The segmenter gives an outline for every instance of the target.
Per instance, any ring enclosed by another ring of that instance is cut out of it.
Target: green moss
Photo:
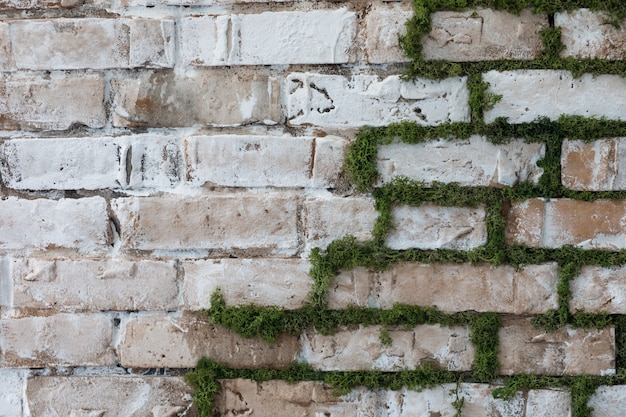
[[[495,379],[499,365],[497,356],[499,349],[499,343],[498,332],[502,324],[502,320],[500,316],[494,313],[483,313],[471,324],[471,341],[475,348],[475,354],[473,364],[473,379],[479,382],[489,382]]]

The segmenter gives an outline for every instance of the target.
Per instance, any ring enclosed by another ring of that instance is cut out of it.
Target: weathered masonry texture
[[[346,1],[170,0],[0,0],[0,417],[351,416],[420,417],[619,417],[626,408],[626,6],[618,2],[520,0],[508,3],[485,0]]]

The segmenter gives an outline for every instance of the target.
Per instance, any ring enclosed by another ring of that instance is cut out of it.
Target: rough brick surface
[[[170,189],[178,185],[181,181],[184,169],[181,140],[175,136],[169,136],[165,134],[147,134],[116,138],[120,151],[120,163],[123,168],[124,177],[119,181],[123,184],[122,188],[137,189]]]
[[[249,14],[191,17],[181,19],[182,60],[187,65],[255,65],[286,64],[336,64],[349,62],[349,49],[352,44],[356,28],[356,15],[345,8],[334,10],[316,10],[305,12],[268,12],[257,14]]]
[[[393,343],[389,346],[383,345],[380,338],[380,326],[359,327],[354,330],[343,330],[331,335],[325,335],[314,333],[306,333],[301,336],[302,348],[300,359],[318,369],[326,371],[335,370],[367,370],[398,371],[402,369],[412,369],[427,361],[433,362],[443,368],[456,371],[470,371],[475,350],[469,340],[469,327],[443,327],[439,325],[421,325],[409,330],[393,329],[388,331]]]
[[[113,319],[103,314],[58,314],[45,317],[34,317],[7,319],[0,320],[0,362],[3,367],[49,367],[72,366],[114,366],[116,362],[115,357],[111,344],[113,333]]]
[[[32,416],[56,415],[89,417],[106,415],[125,416],[160,416],[193,415],[192,406],[191,396],[192,391],[182,377],[136,376],[42,376],[29,379],[26,391],[27,404]]]
[[[188,76],[178,75],[171,71],[143,72],[136,77],[117,78],[112,81],[112,88],[114,96],[113,107],[113,122],[115,126],[142,127],[184,127],[198,125],[236,125],[267,121],[273,124],[281,121],[278,100],[280,88],[278,82],[260,74],[252,75],[220,70],[220,71],[200,71]]]
[[[545,144],[526,144],[519,139],[505,145],[492,145],[485,137],[473,136],[466,140],[449,141],[444,139],[417,144],[396,143],[380,147],[377,158],[377,167],[380,174],[382,183],[386,183],[399,175],[423,182],[428,186],[434,182],[454,182],[467,186],[511,186],[524,181],[537,182],[544,169],[537,167],[537,161],[545,156]]]
[[[518,270],[508,266],[493,267],[489,265],[404,263],[393,267],[389,271],[376,272],[362,268],[342,272],[336,277],[329,290],[329,308],[337,309],[355,305],[373,308],[391,309],[395,303],[424,306],[436,306],[443,311],[452,312],[471,310],[483,312],[494,312],[527,315],[532,314],[539,314],[558,307],[556,290],[557,278],[557,264],[529,265]]]
[[[109,225],[105,199],[101,197],[53,200],[42,199],[28,200],[10,197],[0,202],[0,224],[2,228],[0,235],[0,248],[7,250],[17,250],[26,248],[43,249],[54,247],[77,249],[81,251],[92,251],[98,249],[104,249],[108,242]]]
[[[112,207],[120,222],[123,248],[146,250],[175,250],[179,249],[202,250],[226,250],[247,249],[294,254],[298,247],[297,222],[297,201],[292,196],[275,193],[263,194],[243,193],[225,194],[216,193],[206,196],[181,198],[174,196],[136,198],[132,197],[112,200]]]
[[[617,28],[609,23],[611,17],[605,13],[592,12],[588,9],[579,9],[569,12],[555,13],[555,23],[561,30],[561,40],[565,47],[561,53],[561,57],[590,58],[596,58],[614,60],[625,58],[624,49],[626,45],[626,32],[623,27]]]
[[[25,389],[26,381],[26,371],[22,370],[8,369],[0,370],[0,399],[0,415],[16,417],[22,417],[23,403],[23,393]]]
[[[573,190],[605,191],[622,190],[626,189],[626,173],[622,168],[626,162],[626,138],[607,138],[587,143],[582,141],[567,140],[563,142],[561,162],[562,166],[561,176],[563,185]]]
[[[503,96],[492,109],[486,111],[484,116],[487,123],[492,122],[499,117],[504,117],[511,123],[521,123],[530,122],[539,117],[547,117],[556,121],[562,114],[623,120],[626,109],[626,98],[619,93],[626,87],[626,79],[616,75],[597,75],[586,74],[574,79],[570,72],[549,70],[521,70],[503,72],[489,71],[483,75],[483,79],[491,85],[487,92]]]
[[[21,76],[5,76],[0,78],[0,110],[2,114],[0,121],[0,128],[4,130],[18,129],[31,130],[60,130],[67,129],[76,124],[97,128],[105,126],[104,89],[104,79],[98,75],[72,75],[56,77],[48,79],[38,76],[19,75]],[[60,102],[65,104],[59,107]]]
[[[33,258],[17,258],[12,261],[13,294],[12,295],[13,307],[20,309],[47,309],[71,311],[80,310],[86,311],[103,310],[175,310],[178,305],[177,275],[175,262],[146,260],[130,261],[119,259],[84,260]]]
[[[286,117],[291,125],[311,124],[332,128],[352,128],[367,125],[381,126],[404,120],[409,120],[425,125],[436,125],[447,122],[456,122],[469,121],[469,95],[466,85],[466,78],[451,78],[443,80],[426,80],[402,81],[399,76],[390,76],[383,79],[375,75],[355,75],[350,78],[338,75],[328,75],[312,73],[291,73],[283,83],[281,103],[286,110]]]
[[[605,268],[593,266],[583,266],[579,275],[572,280],[570,286],[572,293],[572,298],[570,302],[570,309],[573,313],[577,311],[594,312],[598,313],[603,312],[611,314],[626,314],[626,290],[623,284],[626,277],[626,268],[622,266],[617,266],[609,268]]]
[[[257,338],[246,339],[228,329],[210,324],[208,318],[197,315],[187,315],[178,317],[162,314],[132,316],[122,324],[123,334],[117,349],[118,359],[122,366],[134,368],[193,368],[202,357],[206,357],[234,368],[280,368],[286,366],[295,359],[299,349],[298,338],[291,336],[282,336],[274,343],[268,344]]]
[[[183,262],[181,266],[184,276],[182,290],[185,309],[193,310],[207,309],[211,306],[210,299],[218,287],[227,305],[240,305],[251,304],[269,306],[278,306],[291,309],[302,307],[311,288],[312,281],[308,273],[311,266],[309,261],[296,259],[227,259],[205,260]]]
[[[505,319],[503,326],[499,331],[500,347],[498,358],[500,365],[500,372],[505,375],[520,374],[569,375],[605,375],[615,373],[615,329],[608,327],[601,330],[591,329],[577,329],[569,327],[553,332],[548,332],[533,326],[530,319]]]
[[[615,386],[600,386],[589,400],[588,404],[593,410],[592,415],[595,417],[611,417],[619,415],[626,405],[626,385],[617,385]]]
[[[405,2],[394,2],[392,3],[374,3],[365,17],[365,53],[367,62],[378,64],[382,63],[399,62],[404,62],[409,61],[398,43],[398,37],[405,34],[406,30],[405,23],[412,15],[412,11],[409,3]]]
[[[479,61],[502,59],[532,59],[538,57],[543,49],[541,38],[539,32],[548,28],[548,16],[535,14],[531,9],[522,10],[518,16],[507,12],[488,9],[475,10],[459,12],[441,11],[433,13],[431,19],[431,31],[422,38],[424,59],[443,60],[456,62]]]
[[[485,215],[484,208],[441,207],[430,204],[424,204],[418,207],[406,206],[397,206],[392,209],[392,217],[393,227],[386,239],[386,245],[393,249],[407,249],[411,248],[430,249],[438,249],[442,248],[468,250],[486,244],[487,232],[484,220]]]
[[[565,245],[572,245],[585,249],[597,249],[618,250],[626,247],[626,241],[623,233],[624,227],[622,219],[626,216],[626,208],[622,201],[602,200],[587,202],[568,199],[555,199],[548,201],[540,199],[533,199],[514,203],[507,216],[507,223],[505,231],[505,237],[509,243],[517,243],[535,247],[543,247],[556,248]]]

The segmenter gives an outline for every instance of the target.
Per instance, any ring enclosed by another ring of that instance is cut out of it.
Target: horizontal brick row
[[[413,328],[391,327],[388,332],[393,344],[387,345],[381,341],[379,325],[340,330],[332,335],[322,335],[310,329],[300,336],[281,335],[275,343],[268,344],[257,338],[246,339],[228,329],[213,325],[201,314],[172,315],[164,313],[134,313],[115,316],[106,313],[76,314],[61,313],[41,317],[7,318],[0,320],[0,362],[2,367],[14,368],[80,366],[114,366],[118,363],[125,368],[193,368],[201,357],[207,357],[235,368],[264,368],[285,367],[295,359],[303,360],[319,370],[371,370],[394,371],[413,368],[425,362],[433,362],[450,370],[471,371],[475,352],[470,340],[470,330],[466,327],[444,327],[437,325],[421,325]],[[505,318],[503,327],[499,331],[500,348],[498,374],[510,375],[523,373],[553,375],[606,375],[615,373],[615,330],[610,327],[601,330],[566,328],[550,333],[535,327],[527,318]]]

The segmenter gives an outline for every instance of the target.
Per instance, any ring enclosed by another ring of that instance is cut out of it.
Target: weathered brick
[[[585,142],[577,140],[564,140],[562,147],[561,162],[562,166],[561,175],[563,186],[576,190],[603,191],[622,190],[626,189],[626,173],[619,168],[626,163],[626,138],[608,138],[589,142]]]
[[[13,290],[12,295],[13,308],[22,309],[47,309],[71,311],[118,310],[174,310],[178,305],[177,275],[175,261],[156,261],[146,260],[130,261],[119,259],[88,260],[84,259],[59,259],[17,258],[12,261]]]
[[[121,162],[125,167],[125,177],[121,180],[123,188],[138,189],[169,189],[176,186],[180,183],[184,168],[181,149],[182,140],[176,137],[160,133],[154,134],[136,135],[116,138],[116,142],[120,147]]]
[[[556,264],[529,265],[519,269],[508,266],[495,267],[490,265],[403,263],[395,266],[388,271],[378,272],[361,268],[341,272],[335,279],[329,290],[328,300],[330,309],[342,309],[352,305],[374,308],[391,309],[395,303],[424,306],[433,305],[446,312],[456,312],[468,310],[528,315],[544,313],[550,309],[556,309],[558,305],[556,286],[558,280]]]
[[[466,78],[457,77],[440,80],[419,79],[411,81],[402,81],[399,76],[390,76],[382,80],[376,75],[358,74],[349,78],[339,75],[327,75],[311,73],[291,73],[284,82],[281,101],[290,125],[310,124],[334,128],[353,128],[368,125],[380,126],[405,120],[413,121],[423,125],[436,125],[447,122],[469,122],[469,95],[466,85]]]
[[[24,403],[23,394],[25,390],[27,371],[14,369],[1,369],[0,374],[0,415],[8,417],[22,417],[23,413]]]
[[[181,28],[182,60],[185,65],[214,66],[231,65],[313,64],[334,64],[347,63],[349,59],[349,49],[352,45],[356,29],[356,15],[345,8],[333,10],[290,11],[211,16],[189,17],[181,18]]]
[[[350,197],[342,198],[329,195],[326,197],[308,198],[304,204],[303,214],[305,231],[305,252],[308,253],[312,248],[317,247],[324,249],[333,241],[350,235],[361,241],[371,240],[373,230],[378,213],[374,207],[374,200],[369,197]]]
[[[12,55],[12,51],[10,37],[10,31],[9,24],[5,22],[0,22],[0,71],[9,71],[15,69],[15,63]]]
[[[626,206],[623,201],[605,200],[598,200],[590,202],[566,199],[555,199],[548,201],[541,199],[533,199],[514,203],[506,216],[505,240],[510,244],[524,244],[528,246],[556,248],[565,245],[572,245],[585,249],[597,249],[618,250],[626,247],[626,240],[623,233],[624,227],[622,219],[626,216]]]
[[[61,8],[66,9],[70,9],[85,5],[103,9],[110,5],[104,0],[0,0],[0,10],[22,10],[45,9],[43,10],[52,9],[57,9]]]
[[[196,197],[169,196],[137,198],[133,197],[112,200],[112,207],[120,223],[123,248],[145,250],[208,249],[223,250],[244,249],[268,251],[275,253],[294,254],[298,247],[297,222],[297,201],[291,194],[265,193],[261,195],[246,192],[225,194],[217,193]]]
[[[26,391],[27,404],[32,416],[70,416],[74,417],[111,416],[169,416],[186,415],[192,407],[192,390],[181,377],[141,376],[41,376],[29,378]]]
[[[485,122],[489,123],[500,117],[507,118],[509,123],[521,123],[530,122],[539,117],[546,117],[555,121],[562,115],[575,115],[587,117],[602,117],[613,120],[623,120],[626,109],[626,97],[619,93],[626,88],[626,79],[616,75],[597,75],[585,74],[578,78],[574,78],[569,71],[542,70],[520,70],[503,72],[491,71],[483,74],[483,80],[490,84],[488,93],[502,96],[493,108],[484,112]]]
[[[626,277],[626,268],[622,266],[618,266],[607,268],[595,266],[583,266],[579,275],[569,282],[572,295],[569,306],[571,311],[574,312],[581,310],[587,312],[596,312],[594,313],[606,312],[610,314],[626,314],[626,289],[623,284]]]
[[[161,314],[132,316],[123,324],[123,336],[117,348],[119,362],[125,367],[152,368],[190,368],[195,367],[199,359],[206,357],[234,368],[283,368],[294,360],[299,350],[298,337],[286,335],[280,336],[275,343],[268,344],[257,338],[244,338],[228,329],[210,324],[208,318],[192,315],[177,317]]]
[[[503,325],[499,332],[500,349],[498,355],[498,359],[500,366],[500,373],[506,375],[521,374],[564,375],[606,375],[615,373],[615,329],[610,327],[599,330],[595,329],[578,329],[569,327],[553,332],[548,332],[533,325],[531,318],[505,318]]]
[[[410,3],[406,2],[395,2],[393,3],[374,3],[364,18],[365,28],[364,38],[365,60],[368,62],[378,64],[400,62],[407,62],[408,59],[402,50],[398,41],[398,37],[406,33],[405,23],[411,18],[413,11]]]
[[[452,141],[443,139],[417,144],[396,143],[379,147],[377,158],[377,164],[382,183],[390,182],[395,176],[404,176],[430,185],[434,182],[454,182],[468,186],[511,186],[524,181],[537,182],[544,170],[537,166],[537,161],[545,156],[545,144],[527,144],[520,140],[513,140],[505,145],[493,145],[484,137],[472,136],[465,140],[456,140]]]
[[[347,140],[343,138],[334,136],[328,136],[315,139],[315,152],[312,175],[312,186],[316,188],[337,188],[343,186],[343,172],[344,160],[348,144]]]
[[[102,197],[96,197],[76,199],[49,200],[45,199],[26,200],[13,197],[9,197],[0,201],[0,249],[9,250],[18,250],[26,248],[43,249],[54,247],[77,249],[81,251],[90,251],[105,247],[108,242],[108,234],[109,226],[106,203]]]
[[[588,407],[592,408],[592,417],[615,417],[619,416],[626,406],[626,385],[616,385],[614,386],[600,386],[588,401]]]
[[[198,125],[216,125],[221,126],[247,124],[258,122],[276,123],[282,120],[278,102],[280,88],[278,82],[262,74],[240,74],[231,70],[220,70],[216,71],[196,71],[193,76],[176,75],[173,71],[143,72],[133,78],[116,78],[112,80],[113,102],[113,125],[121,127],[184,127]]]
[[[431,204],[424,204],[416,207],[404,205],[392,208],[392,220],[393,226],[387,237],[385,242],[388,247],[399,250],[412,248],[429,249],[452,249],[469,250],[485,244],[487,240],[487,232],[484,220],[485,212],[483,205],[476,208],[454,207],[442,207]]]
[[[454,61],[452,62],[484,61],[502,59],[514,59],[525,60],[537,58],[543,50],[543,46],[539,31],[549,28],[548,15],[534,14],[531,9],[525,9],[516,15],[503,11],[488,9],[478,9],[461,12],[443,11],[436,12],[431,15],[431,31],[421,39],[423,55],[425,59]]]
[[[162,20],[135,18],[123,20],[124,24],[128,27],[129,44],[128,67],[162,67],[169,68],[173,67],[175,60],[175,23],[174,19],[168,18]]]
[[[227,258],[215,260],[203,260],[182,262],[181,267],[184,275],[182,287],[183,308],[190,310],[200,310],[209,308],[211,296],[218,287],[227,305],[239,305],[252,304],[266,306],[277,306],[290,309],[298,308],[303,306],[311,289],[312,281],[308,273],[311,266],[309,261],[297,259],[232,259]]]
[[[59,78],[54,77],[49,79],[37,76],[12,76],[8,75],[0,78],[0,129],[7,130],[62,130],[70,128],[73,124],[80,124],[95,128],[103,127],[106,120],[104,105],[104,81],[101,75],[84,75],[76,76],[70,75]]]
[[[115,357],[111,344],[113,333],[113,325],[111,317],[101,314],[59,314],[46,317],[35,317],[4,319],[0,321],[0,364],[4,367],[49,367],[72,366],[112,366],[116,364]]]
[[[561,41],[565,47],[560,53],[561,57],[574,57],[579,59],[594,58],[617,60],[625,57],[626,37],[626,31],[623,26],[617,28],[608,22],[611,18],[608,14],[601,12],[593,12],[588,9],[578,9],[573,11],[556,13],[554,17],[555,24],[561,31]]]
[[[469,340],[469,327],[443,327],[439,325],[420,325],[410,330],[392,329],[387,332],[393,341],[390,346],[383,345],[380,338],[380,326],[359,327],[354,330],[341,330],[331,336],[307,331],[301,336],[302,348],[300,359],[317,369],[325,371],[338,370],[370,370],[395,371],[414,368],[427,361],[434,362],[440,367],[455,371],[467,371],[471,369],[475,349]]]
[[[565,417],[571,416],[570,395],[566,390],[529,390],[526,395],[519,391],[511,400],[497,399],[493,397],[494,385],[464,383],[458,384],[445,384],[417,391],[404,388],[397,391],[380,389],[370,390],[363,387],[357,387],[343,397],[335,397],[330,386],[316,381],[304,381],[294,384],[284,381],[276,380],[260,382],[242,379],[220,380],[221,389],[216,398],[217,411],[219,415],[241,415],[247,412],[260,417],[274,417],[279,409],[280,415],[349,417],[356,416],[405,417],[414,416],[452,416],[457,412],[452,403],[458,397],[463,399],[463,415],[475,417]]]

